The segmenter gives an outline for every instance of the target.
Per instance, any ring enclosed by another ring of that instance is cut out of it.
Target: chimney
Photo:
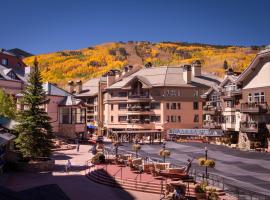
[[[183,78],[186,84],[192,83],[191,82],[191,74],[192,68],[191,70],[191,65],[184,65],[183,68]]]
[[[76,94],[80,94],[82,91],[82,81],[81,80],[77,80],[76,83]]]
[[[68,89],[67,89],[69,93],[73,93],[74,91],[74,83],[71,79],[69,82],[68,80]]]
[[[225,74],[226,73],[225,77],[232,75],[234,75],[234,70],[231,68],[230,68],[227,70],[226,70]]]
[[[192,76],[194,77],[201,76],[201,64],[200,60],[195,60],[192,64]]]
[[[110,70],[107,74],[107,87],[111,86],[115,81],[115,71],[114,70]]]
[[[33,68],[29,66],[28,66],[24,68],[24,71],[25,75],[29,75],[33,70]]]

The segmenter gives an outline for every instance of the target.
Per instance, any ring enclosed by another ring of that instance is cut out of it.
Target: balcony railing
[[[221,124],[217,122],[204,122],[203,127],[203,128],[210,129],[220,129],[221,128]]]
[[[241,106],[240,112],[245,113],[263,113],[267,112],[268,108],[267,103],[242,103]]]
[[[149,98],[149,94],[147,93],[142,93],[138,94],[134,93],[133,94],[129,94],[128,98],[133,99],[138,99]]]
[[[150,111],[150,106],[141,106],[137,105],[139,106],[134,106],[128,107],[128,111],[137,111],[135,112],[139,111],[144,112],[146,111]]]
[[[242,90],[240,89],[237,89],[233,90],[226,90],[228,91],[224,90],[222,92],[222,96],[226,98],[227,97],[233,97],[239,95],[243,94],[242,93]]]
[[[216,115],[221,114],[221,108],[220,107],[208,106],[204,106],[203,110],[203,114],[208,115]]]
[[[125,120],[128,122],[126,123],[133,124],[150,124],[150,119],[146,118],[144,119],[129,119]]]
[[[260,131],[263,127],[265,125],[264,123],[252,122],[241,122],[240,124],[240,128],[241,132],[252,133],[256,133],[260,132]]]

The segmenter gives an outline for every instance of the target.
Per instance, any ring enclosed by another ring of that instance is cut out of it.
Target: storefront
[[[170,129],[168,132],[169,139],[175,141],[206,141],[208,142],[215,141],[224,136],[224,134],[223,130],[219,129]]]

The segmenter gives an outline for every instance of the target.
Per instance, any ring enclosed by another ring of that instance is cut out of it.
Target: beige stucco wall
[[[255,69],[255,71],[251,73],[254,77],[245,85],[243,89],[249,89],[253,88],[262,87],[270,86],[270,62],[268,62],[264,64],[261,69]]]

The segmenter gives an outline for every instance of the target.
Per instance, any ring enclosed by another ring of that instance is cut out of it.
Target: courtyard
[[[0,181],[0,185],[8,188],[15,191],[19,191],[27,189],[33,187],[39,186],[47,184],[57,184],[66,194],[70,199],[75,200],[79,199],[82,200],[97,200],[104,199],[117,200],[121,199],[130,200],[136,200],[151,199],[156,200],[160,198],[160,195],[133,191],[123,190],[115,188],[108,187],[100,184],[95,183],[91,181],[85,177],[85,161],[89,160],[93,156],[88,151],[90,147],[89,145],[80,145],[80,150],[78,153],[76,149],[71,150],[61,151],[54,152],[53,157],[56,165],[54,170],[51,172],[36,173],[24,172],[13,172],[13,171],[6,173],[1,177]],[[65,166],[69,158],[72,165],[70,172],[68,173],[65,172]]]
[[[214,174],[224,177],[224,181],[229,184],[235,186],[258,192],[269,195],[270,193],[270,154],[268,153],[241,151],[237,149],[232,149],[227,147],[209,144],[207,144],[208,152],[208,158],[214,159],[216,161],[216,165],[214,169],[209,169],[208,172]],[[206,144],[198,143],[183,143],[167,142],[166,146],[171,152],[171,156],[165,160],[169,162],[176,165],[184,165],[188,158],[194,159],[192,169],[204,171],[204,168],[199,166],[195,158],[204,157],[205,153],[204,149]],[[156,159],[161,159],[161,157],[157,154],[162,147],[162,145],[155,144],[157,145],[143,145],[140,151],[140,155],[144,157],[150,157]],[[119,150],[128,151],[132,152],[131,148],[131,144],[125,144],[119,147]]]

